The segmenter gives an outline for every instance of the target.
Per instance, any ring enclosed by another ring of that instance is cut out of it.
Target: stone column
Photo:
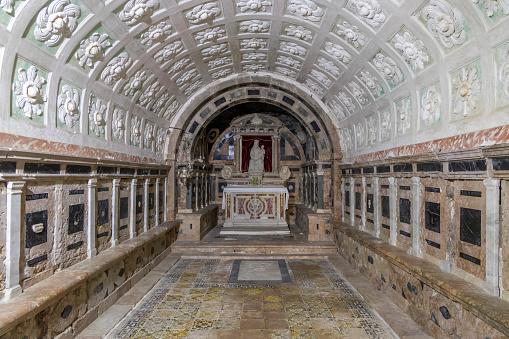
[[[323,210],[324,208],[324,182],[323,173],[318,173],[317,176],[317,209],[319,210]]]
[[[366,217],[367,205],[366,201],[367,197],[366,192],[366,178],[362,176],[362,182],[361,186],[362,190],[361,197],[361,230],[364,231],[366,227]]]
[[[234,156],[235,162],[235,167],[237,172],[242,172],[242,140],[240,135],[236,134],[234,136],[234,154],[239,155],[235,157]]]
[[[208,174],[205,174],[204,177],[204,189],[205,187],[204,196],[204,202],[205,206],[208,206],[209,204],[209,185]]]
[[[500,296],[499,279],[499,251],[500,247],[499,238],[499,229],[500,225],[499,221],[499,209],[500,189],[499,191],[500,180],[490,179],[485,179],[483,182],[486,188],[486,280],[487,288],[492,295],[496,296]]]
[[[149,229],[149,217],[150,213],[149,206],[149,188],[151,179],[145,179],[144,186],[144,206],[143,210],[144,228],[144,232],[147,232]]]
[[[308,206],[308,196],[309,196],[307,187],[308,175],[308,174],[309,173],[305,172],[303,174],[303,204],[306,206]]]
[[[97,179],[89,179],[87,187],[88,187],[88,221],[87,244],[87,255],[89,259],[97,255],[96,242],[96,226],[97,204]]]
[[[168,191],[168,179],[166,176],[164,180],[163,201],[164,206],[163,209],[164,213],[163,214],[164,219],[163,222],[169,221],[168,220],[168,207],[167,203]],[[172,200],[172,204],[175,204],[174,200]],[[174,187],[173,191],[175,192],[175,187],[173,186]],[[176,214],[173,214],[173,219],[175,215]],[[173,196],[175,196],[174,192],[173,193]]]
[[[114,246],[118,245],[119,241],[118,239],[119,227],[119,193],[120,179],[113,179],[112,184],[112,219],[111,223],[112,229],[111,245]]]
[[[182,184],[185,185],[182,187],[186,189],[186,209],[185,207],[186,212],[191,212],[192,210],[192,196],[194,187],[193,185],[194,183],[192,177]]]
[[[155,185],[155,211],[156,209],[155,216],[155,224],[156,226],[160,224],[159,212],[160,208],[160,201],[159,203],[160,197],[160,192],[159,188],[160,184],[160,178],[156,178]]]
[[[379,181],[379,177],[374,177],[373,180],[373,189],[374,193],[373,202],[374,212],[373,210],[374,218],[374,236],[378,238],[380,237],[380,202]]]
[[[421,177],[412,177],[412,182],[413,186],[412,191],[413,200],[412,205],[412,217],[413,243],[412,254],[419,257],[421,256],[421,248],[420,244],[421,232],[421,215],[420,211],[421,207],[421,191],[420,187]]]
[[[345,178],[341,178],[341,194],[342,198],[341,207],[341,221],[344,222],[345,222]]]
[[[216,175],[212,174],[210,178],[210,201],[215,203],[216,197],[215,193],[216,183]]]
[[[199,174],[196,174],[195,181],[195,210],[199,210],[201,208],[200,204],[200,200],[199,183]]]
[[[352,177],[350,177],[350,184],[349,188],[350,196],[350,224],[353,228],[355,224],[355,194],[354,190],[355,186],[354,178]]]
[[[132,238],[136,237],[137,233],[136,232],[136,201],[137,179],[132,179],[131,183],[130,210],[130,238]]]
[[[278,167],[279,151],[278,135],[273,135],[272,138],[272,173],[277,173],[279,169]]]
[[[389,193],[390,215],[390,238],[389,240],[390,244],[396,246],[397,242],[397,200],[396,202],[397,196],[397,179],[393,177],[389,177]]]
[[[318,209],[318,194],[319,196],[318,187],[318,178],[317,173],[313,173],[313,188],[314,198],[313,209]]]
[[[25,181],[12,181],[7,183],[6,210],[6,232],[5,263],[5,281],[4,300],[8,300],[22,293],[22,289],[20,285],[20,267],[21,247],[22,211],[22,195]]]

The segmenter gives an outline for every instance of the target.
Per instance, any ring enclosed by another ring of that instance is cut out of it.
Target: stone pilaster
[[[149,217],[150,213],[149,206],[149,201],[150,179],[145,179],[144,186],[144,201],[143,216],[144,228],[144,232],[147,232],[149,229]]]
[[[361,230],[365,231],[366,227],[366,210],[367,212],[366,204],[367,206],[366,199],[366,178],[362,176],[362,182],[361,186],[362,190],[361,195]]]
[[[112,228],[111,245],[114,246],[118,245],[119,241],[118,239],[119,229],[119,193],[120,179],[113,179],[112,184],[112,215],[111,226]]]
[[[374,211],[373,209],[374,221],[374,236],[378,238],[380,237],[380,229],[381,225],[380,218],[380,193],[379,191],[380,187],[379,182],[379,178],[374,176],[373,181],[373,193],[374,191],[373,203]]]
[[[96,242],[96,231],[97,209],[97,179],[89,179],[87,187],[88,187],[88,219],[87,242],[87,255],[89,259],[97,255]]]
[[[350,200],[350,225],[353,227],[355,224],[355,194],[354,189],[355,185],[354,178],[352,177],[350,177],[350,184],[349,188]]]
[[[130,210],[130,223],[129,227],[130,231],[130,238],[134,238],[137,234],[136,229],[136,201],[137,179],[132,179],[131,183]]]
[[[342,198],[341,205],[341,221],[344,222],[345,222],[345,178],[341,178],[341,194]]]
[[[500,292],[499,283],[499,250],[500,246],[499,239],[500,235],[499,231],[500,223],[499,204],[500,192],[499,190],[500,180],[490,179],[485,179],[483,182],[486,188],[486,278],[487,288],[492,295],[499,296]]]
[[[155,218],[155,224],[156,226],[160,224],[160,219],[159,215],[160,208],[160,204],[159,199],[160,201],[160,188],[159,190],[160,184],[160,178],[156,178],[155,183],[155,211],[156,209]]]
[[[395,246],[397,243],[397,179],[393,177],[389,177],[389,193],[390,215],[390,236],[389,243]]]
[[[412,207],[412,241],[413,239],[412,248],[412,254],[419,257],[421,256],[421,241],[420,243],[421,235],[421,215],[420,211],[421,207],[421,177],[412,177],[412,194],[413,198]]]

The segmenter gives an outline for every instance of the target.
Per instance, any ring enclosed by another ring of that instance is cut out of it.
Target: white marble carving
[[[369,100],[367,95],[365,91],[356,83],[352,81],[351,81],[347,83],[347,87],[351,90],[350,91],[362,106],[368,105],[369,101]]]
[[[226,37],[226,31],[223,27],[219,27],[209,28],[203,31],[198,32],[195,37],[197,41],[201,44],[209,43],[212,42],[216,42],[218,39]]]
[[[106,120],[107,118],[106,114],[106,110],[107,106],[100,99],[92,97],[90,102],[89,111],[89,127],[92,132],[98,137],[105,133]]]
[[[183,58],[175,62],[168,70],[168,74],[172,75],[177,73],[184,69],[186,67],[191,63],[191,59],[186,57],[187,58]]]
[[[160,82],[156,81],[153,83],[145,89],[138,99],[138,103],[142,106],[147,107],[155,100],[156,95],[159,91],[161,88]]]
[[[139,145],[141,141],[141,119],[138,118],[138,116],[133,115],[131,119],[131,124],[130,135],[131,143],[134,145]]]
[[[503,11],[504,15],[509,15],[509,1],[507,0],[471,0],[475,3],[480,3],[478,2],[484,3],[485,11],[486,9],[486,14],[491,17],[496,13],[494,12]]]
[[[158,153],[162,153],[163,152],[166,136],[166,132],[167,130],[161,127],[160,126],[157,130],[156,145],[156,150]]]
[[[225,77],[231,74],[232,74],[233,70],[230,68],[226,68],[228,69],[223,69],[215,72],[211,74],[212,79],[217,79]]]
[[[43,42],[48,46],[52,47],[57,45],[61,42],[63,38],[69,38],[72,34],[78,25],[77,20],[81,15],[81,10],[77,5],[71,4],[71,0],[55,0],[51,2],[49,6],[43,8],[39,13],[36,20],[36,27],[34,31],[34,35],[37,40]]]
[[[145,20],[152,15],[159,6],[158,0],[130,0],[119,14],[119,18],[128,25],[132,26],[140,22]]]
[[[352,25],[345,21],[336,25],[336,33],[340,36],[342,36],[345,40],[356,48],[364,46],[366,42],[366,36],[362,33],[359,30],[356,26]]]
[[[206,48],[201,51],[201,54],[205,57],[213,57],[224,53],[228,51],[228,44],[224,43],[223,44],[219,44]]]
[[[197,90],[202,87],[203,83],[203,81],[201,80],[197,80],[187,87],[184,91],[184,94],[189,97],[190,96]]]
[[[172,33],[172,25],[168,24],[164,21],[154,25],[150,26],[146,32],[141,35],[141,44],[148,46],[152,46],[153,44],[164,42],[168,36]]]
[[[317,60],[318,66],[325,70],[326,71],[332,76],[337,79],[341,74],[342,73],[339,68],[335,65],[333,61],[329,60],[326,59],[320,56],[319,56]]]
[[[12,14],[13,10],[13,8],[15,0],[0,0],[0,7],[6,12],[10,14]]]
[[[355,112],[355,108],[356,109],[352,99],[345,93],[342,91],[340,91],[337,95],[337,97],[341,103],[345,106],[350,114],[352,114]]]
[[[207,64],[207,66],[211,69],[223,66],[232,64],[232,61],[230,57],[222,57],[211,60]]]
[[[136,92],[142,88],[143,83],[147,78],[146,71],[137,71],[136,73],[131,76],[128,82],[123,88],[125,97],[126,96],[133,96]]]
[[[266,21],[258,20],[248,20],[240,23],[239,29],[241,33],[268,33],[270,29],[270,22]]]
[[[377,0],[350,0],[349,4],[351,5],[354,10],[355,14],[362,20],[371,26],[377,28],[381,26],[386,20],[386,16],[383,11],[381,6]]]
[[[385,109],[380,112],[380,123],[381,139],[382,141],[389,140],[391,137],[391,113],[389,109]]]
[[[502,83],[502,87],[505,95],[509,98],[509,48],[507,48],[503,54],[503,59],[504,57],[505,62],[500,66],[499,79]]]
[[[324,89],[317,84],[317,83],[312,80],[308,79],[306,79],[304,85],[314,92],[320,97],[322,97],[326,94],[325,93]]]
[[[336,118],[338,122],[343,120],[346,119],[347,116],[343,109],[340,105],[336,100],[337,99],[331,99],[327,104],[328,108],[329,107]]]
[[[298,73],[293,70],[288,69],[283,67],[276,66],[274,70],[275,72],[292,78],[296,78]]]
[[[378,53],[373,59],[373,63],[382,76],[391,84],[395,86],[400,83],[404,80],[403,74],[395,61],[391,58],[382,54],[383,53]]]
[[[241,47],[244,49],[266,49],[267,47],[267,43],[264,39],[250,38],[252,39],[247,39],[241,40]]]
[[[420,113],[421,119],[425,126],[430,126],[438,122],[440,118],[441,112],[441,97],[440,93],[436,90],[435,86],[430,86],[422,96],[421,101],[421,106]]]
[[[332,86],[333,83],[325,74],[314,69],[313,68],[310,72],[311,76],[312,76],[316,79],[326,87],[328,88]]]
[[[289,0],[288,11],[293,14],[302,19],[314,22],[318,22],[323,18],[324,12],[316,3],[310,0]]]
[[[397,115],[397,131],[399,135],[406,134],[410,130],[411,124],[411,114],[412,116],[411,99],[404,99],[396,104]]]
[[[182,86],[186,84],[191,83],[199,74],[196,68],[193,68],[183,73],[176,81],[177,86],[181,87]]]
[[[360,75],[361,73],[360,79],[369,89],[375,98],[378,98],[383,92],[383,88],[375,77],[371,75],[369,71],[361,71]]]
[[[481,83],[479,77],[479,72],[478,67],[474,66],[469,69],[467,67],[463,67],[459,76],[453,78],[452,82],[454,86],[454,90],[452,99],[453,101],[453,112],[457,115],[467,116],[477,107],[481,91]]]
[[[126,112],[123,109],[119,108],[115,108],[112,119],[112,131],[114,138],[119,139],[124,139],[125,131],[126,126],[125,125]]]
[[[265,70],[265,66],[262,64],[246,64],[248,65],[243,65],[243,71],[246,72],[257,72]]]
[[[352,57],[344,48],[339,45],[335,43],[330,42],[326,42],[325,47],[325,51],[338,60],[346,64],[348,64],[352,61]]]
[[[150,122],[151,121],[146,121],[144,129],[144,147],[148,149],[152,149],[152,144],[154,140],[155,136],[155,127],[154,123]]]
[[[111,59],[101,74],[101,80],[103,80],[105,84],[109,85],[113,85],[121,79],[125,77],[127,71],[134,61],[130,58],[127,52],[123,52],[119,55]]]
[[[161,50],[155,54],[155,59],[158,64],[161,64],[168,61],[181,52],[184,48],[183,43],[180,41],[176,41],[172,43],[171,43],[166,46]]]
[[[196,6],[190,11],[185,15],[190,24],[199,25],[197,24],[208,23],[215,19],[221,14],[221,10],[216,3],[212,2],[208,2],[210,3],[203,4]]]
[[[427,22],[427,29],[434,34],[445,47],[450,48],[454,46],[463,44],[466,40],[466,33],[464,29],[464,20],[462,14],[458,9],[454,8],[447,2],[443,0],[431,0],[430,4],[423,8],[422,12],[422,16]]]
[[[367,138],[368,144],[372,145],[376,143],[377,141],[378,132],[377,127],[376,117],[374,115],[367,118]]]
[[[78,61],[79,65],[83,67],[85,65],[92,68],[97,61],[102,61],[104,58],[104,52],[107,47],[111,46],[110,37],[106,34],[93,33],[88,39],[81,40],[80,47],[76,53],[75,56]]]
[[[396,49],[402,57],[411,67],[415,71],[424,69],[425,65],[429,60],[429,57],[424,49],[424,44],[417,38],[413,36],[408,32],[404,32],[402,35],[398,34],[394,37],[393,42]]]
[[[265,0],[240,0],[237,4],[241,12],[255,13],[258,12],[264,12],[267,10],[267,6],[271,6],[273,4],[269,1]]]
[[[68,85],[63,85],[61,93],[58,97],[57,103],[58,107],[58,116],[61,123],[66,125],[70,128],[74,127],[76,121],[78,121],[80,117],[79,104],[79,95],[78,90]]]
[[[159,97],[155,103],[151,108],[151,111],[155,113],[156,115],[160,115],[160,114],[168,101],[170,99],[170,95],[168,93],[164,93],[163,95]]]
[[[259,53],[254,52],[250,53],[246,53],[242,54],[242,60],[245,61],[265,61],[267,58],[267,54],[265,53]]]
[[[162,117],[168,120],[171,121],[171,120],[180,107],[180,104],[175,99],[168,107]]]
[[[351,128],[343,128],[341,131],[341,143],[343,150],[348,151],[352,150],[354,146],[353,139],[353,133]]]
[[[33,114],[40,116],[44,114],[41,106],[47,99],[42,87],[46,80],[38,75],[38,71],[35,66],[29,66],[28,71],[22,68],[18,69],[18,80],[12,86],[14,94],[16,95],[16,106],[24,111],[25,116],[31,119]]]
[[[294,59],[290,57],[279,55],[277,58],[277,62],[282,64],[291,67],[298,69],[300,69],[302,65],[299,61]]]
[[[289,36],[294,37],[298,39],[306,42],[312,40],[313,36],[311,31],[299,25],[288,25],[285,29],[286,34]]]
[[[281,41],[279,47],[279,51],[285,52],[294,55],[298,56],[303,57],[305,56],[307,52],[306,48],[303,47],[295,43],[291,42]]]
[[[355,135],[356,147],[359,148],[365,145],[366,137],[366,132],[364,123],[361,122],[354,125],[355,131]]]

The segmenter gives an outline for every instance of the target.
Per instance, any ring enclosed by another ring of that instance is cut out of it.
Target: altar
[[[223,196],[222,207],[225,213],[225,221],[221,234],[247,234],[252,235],[275,234],[290,234],[289,227],[286,218],[286,211],[288,207],[289,193],[284,183],[291,175],[288,166],[279,166],[279,136],[282,125],[277,125],[270,121],[263,121],[258,115],[254,114],[232,121],[234,136],[234,163],[226,164],[221,171],[222,177],[227,181],[227,185],[223,190]]]

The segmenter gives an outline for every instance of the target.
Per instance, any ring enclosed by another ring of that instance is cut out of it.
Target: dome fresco
[[[33,138],[44,136],[51,141],[92,147],[161,160],[169,153],[167,132],[188,129],[205,98],[212,99],[217,91],[240,86],[251,87],[254,78],[257,85],[277,86],[309,103],[330,134],[340,134],[341,150],[346,159],[366,154],[492,128],[508,124],[507,109],[509,102],[509,9],[504,1],[486,0],[399,0],[224,0],[208,1],[148,0],[112,1],[92,0],[63,0],[43,1],[2,0],[0,4],[0,60],[2,68],[0,89],[3,99],[1,132]]]

